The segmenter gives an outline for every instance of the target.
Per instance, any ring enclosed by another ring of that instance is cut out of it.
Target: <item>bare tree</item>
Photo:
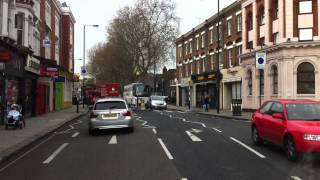
[[[107,29],[108,38],[106,43],[98,45],[91,49],[89,54],[91,61],[89,70],[92,75],[96,77],[98,84],[109,82],[119,82],[123,84],[129,83],[135,81],[138,79],[143,79],[157,64],[157,68],[161,68],[161,66],[171,60],[175,61],[173,57],[174,42],[178,34],[178,19],[175,14],[175,4],[170,0],[137,0],[133,7],[127,6],[119,10]]]

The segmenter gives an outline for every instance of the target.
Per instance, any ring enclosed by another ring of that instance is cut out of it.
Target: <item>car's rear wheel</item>
[[[258,146],[259,145],[263,144],[263,141],[260,136],[258,132],[256,127],[254,125],[252,128],[251,135],[253,143],[253,144]]]
[[[297,152],[296,146],[294,141],[292,137],[290,136],[288,136],[285,140],[285,149],[288,160],[292,161],[296,161],[300,159],[301,155],[299,152]]]

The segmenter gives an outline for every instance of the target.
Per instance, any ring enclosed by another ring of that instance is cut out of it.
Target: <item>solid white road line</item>
[[[189,180],[187,178],[183,178],[180,180]]]
[[[73,134],[72,137],[73,138],[77,137],[79,134],[79,132],[77,132]]]
[[[65,147],[69,145],[69,143],[65,143],[63,144],[50,156],[44,161],[43,160],[43,164],[48,164],[62,151]]]
[[[230,139],[244,147],[248,150],[255,154],[261,158],[264,158],[262,159],[267,158],[265,156],[253,149],[240,141],[232,137],[230,137]]]
[[[222,131],[216,128],[211,128],[214,130],[220,133],[222,132]]]
[[[153,127],[152,131],[153,129],[154,134],[157,134],[156,128],[155,130]]]
[[[296,180],[302,180],[300,177],[296,176],[291,176],[291,179]]]
[[[202,126],[206,128],[206,125],[203,123],[201,123]]]
[[[116,135],[113,135],[110,140],[108,144],[117,144],[117,139]]]
[[[202,140],[198,137],[193,134],[189,131],[185,131],[188,136],[189,136],[192,141],[197,142],[201,142]]]
[[[158,138],[158,140],[160,144],[165,152],[167,156],[170,160],[175,159],[173,157],[163,142],[161,138]]]

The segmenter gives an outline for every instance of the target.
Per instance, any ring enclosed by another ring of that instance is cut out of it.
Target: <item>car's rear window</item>
[[[116,109],[126,109],[126,106],[124,102],[122,101],[107,101],[103,102],[100,102],[96,103],[94,110],[101,110]]]
[[[316,121],[314,120],[320,121],[320,104],[298,104],[299,103],[295,104],[293,103],[291,104],[286,104],[286,107],[289,121],[290,120],[309,120]]]

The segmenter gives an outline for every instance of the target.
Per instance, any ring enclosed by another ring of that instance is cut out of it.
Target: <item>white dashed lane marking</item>
[[[108,144],[117,144],[117,136],[115,135],[113,135],[110,140]]]
[[[69,145],[69,143],[65,143],[63,144],[50,156],[44,161],[43,160],[43,164],[48,164],[62,151],[65,147]]]
[[[262,159],[267,158],[265,156],[253,149],[240,141],[232,137],[230,137],[230,139],[244,147],[248,150],[255,154],[261,158],[264,158]]]
[[[72,137],[73,138],[77,137],[79,134],[79,132],[77,132],[73,134]]]
[[[161,138],[158,138],[158,140],[160,144],[165,152],[167,156],[170,160],[175,159],[173,157],[163,142]]]
[[[211,128],[217,132],[221,133],[222,131],[216,128]]]
[[[189,136],[192,141],[197,142],[201,142],[202,140],[200,138],[193,134],[189,131],[185,131],[188,136]]]
[[[154,134],[157,134],[156,128],[155,130],[154,128],[152,129]]]

